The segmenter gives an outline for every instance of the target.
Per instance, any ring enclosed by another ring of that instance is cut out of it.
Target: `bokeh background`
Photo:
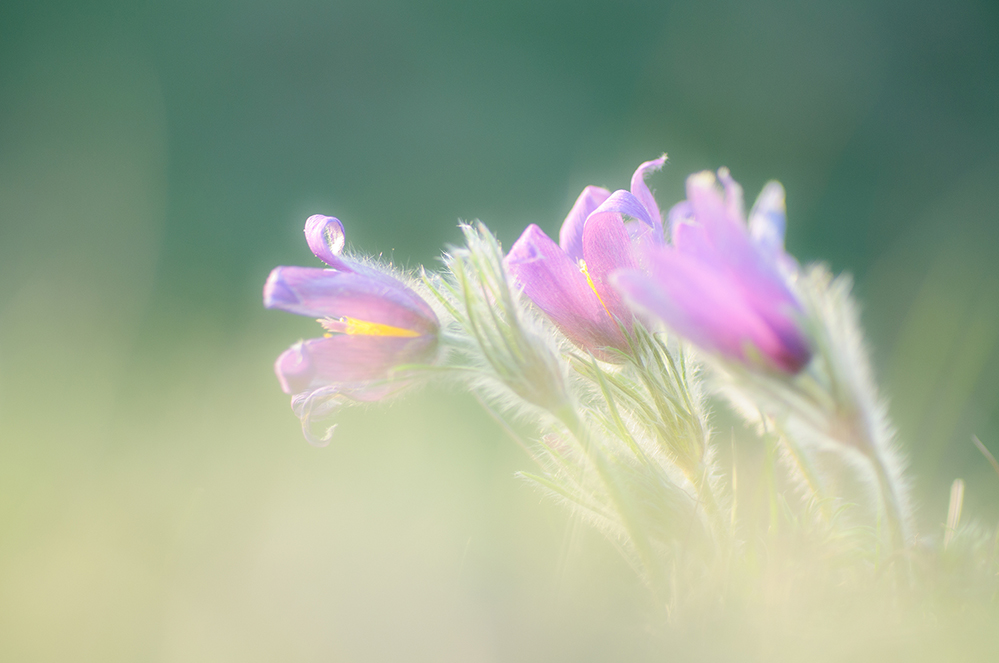
[[[458,240],[457,220],[481,218],[509,244],[530,221],[553,233],[584,184],[624,188],[636,164],[668,151],[671,163],[652,182],[664,207],[680,199],[686,174],[727,164],[751,196],[771,177],[788,187],[789,249],[804,261],[821,260],[855,275],[876,367],[910,455],[924,532],[939,533],[951,479],[967,481],[966,513],[992,525],[999,516],[999,480],[968,441],[972,432],[999,452],[999,6],[987,0],[810,2],[713,0],[687,3],[577,0],[480,2],[328,1],[10,2],[0,4],[0,660],[11,661],[591,661],[658,659],[672,645],[647,634],[645,594],[614,551],[512,476],[530,461],[466,395],[435,388],[343,417],[334,444],[322,450],[307,445],[271,371],[272,360],[291,342],[315,333],[313,322],[261,308],[260,289],[271,266],[315,263],[300,234],[306,216],[320,211],[343,218],[352,247],[406,265],[434,265],[442,245]]]

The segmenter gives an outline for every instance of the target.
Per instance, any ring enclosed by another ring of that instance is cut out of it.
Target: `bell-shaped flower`
[[[301,419],[306,437],[313,443],[328,443],[329,433],[317,436],[311,432],[311,420],[330,413],[342,400],[377,401],[405,384],[393,379],[393,370],[402,365],[429,362],[435,357],[440,326],[434,311],[420,296],[397,279],[373,268],[341,257],[345,241],[343,226],[337,218],[315,215],[306,222],[305,233],[310,248],[330,268],[294,267],[277,267],[269,275],[263,290],[264,306],[316,318],[325,332],[322,337],[300,341],[279,356],[275,364],[275,370],[282,389],[293,396],[293,407]]]
[[[796,373],[808,363],[812,353],[802,324],[803,308],[788,283],[796,268],[796,263],[784,250],[785,200],[783,187],[777,182],[766,184],[746,222],[741,189],[724,168],[718,174],[723,190],[712,172],[707,171],[691,175],[686,182],[687,199],[676,205],[668,215],[672,246],[647,247],[642,251],[646,270],[624,269],[613,274],[613,283],[635,309],[658,318],[671,328],[700,347],[743,362],[760,364],[789,373]]]
[[[561,227],[558,245],[536,225],[529,225],[511,248],[504,262],[507,271],[522,288],[525,295],[546,314],[571,342],[602,359],[613,361],[617,358],[606,348],[629,349],[624,331],[631,331],[633,315],[609,280],[610,274],[617,270],[638,267],[634,248],[640,244],[660,245],[663,241],[662,217],[654,199],[644,180],[647,174],[660,168],[665,161],[665,156],[639,165],[632,179],[630,191],[619,190],[613,193],[596,186],[587,186],[576,201]]]

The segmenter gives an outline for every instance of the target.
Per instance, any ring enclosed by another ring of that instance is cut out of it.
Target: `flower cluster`
[[[783,250],[784,196],[782,187],[774,181],[765,188],[746,223],[741,190],[724,169],[719,172],[724,192],[711,172],[695,174],[687,182],[688,199],[671,208],[669,216],[671,243],[665,242],[660,212],[644,177],[663,165],[665,157],[639,165],[632,179],[631,190],[611,192],[592,185],[583,190],[562,226],[558,246],[537,225],[528,226],[506,257],[506,268],[528,296],[575,345],[606,361],[621,357],[607,350],[628,351],[634,313],[648,320],[657,320],[704,349],[746,362],[761,360],[769,367],[794,374],[807,363],[812,353],[800,323],[802,308],[789,286],[786,266],[795,264]]]
[[[340,220],[317,214],[304,227],[308,246],[326,267],[277,267],[264,286],[264,306],[317,319],[324,334],[295,344],[278,357],[274,369],[310,442],[325,444],[333,432],[324,422],[345,403],[382,400],[430,372],[460,381],[499,417],[535,422],[541,433],[531,453],[544,472],[527,477],[605,532],[653,587],[670,587],[669,571],[680,557],[727,565],[733,552],[752,543],[737,536],[734,487],[721,483],[704,396],[711,388],[768,437],[768,463],[780,456],[804,500],[796,523],[814,516],[827,531],[842,522],[841,541],[865,531],[864,555],[898,550],[911,542],[911,509],[890,423],[872,382],[846,279],[831,279],[822,267],[801,268],[784,250],[785,194],[779,182],[768,182],[747,215],[741,189],[726,170],[695,173],[686,180],[686,197],[663,215],[646,179],[664,166],[665,156],[639,164],[626,191],[586,186],[562,223],[557,243],[537,225],[529,225],[506,253],[484,224],[462,225],[466,245],[447,249],[440,273],[422,271],[422,282],[408,281],[389,267],[344,257],[345,235]],[[673,555],[697,547],[697,555]]]

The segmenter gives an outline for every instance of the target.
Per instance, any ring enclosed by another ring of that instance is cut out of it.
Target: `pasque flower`
[[[803,309],[787,282],[797,263],[784,251],[785,207],[784,190],[778,182],[771,182],[763,189],[746,222],[741,189],[724,168],[716,176],[708,171],[691,175],[686,182],[687,199],[672,208],[668,216],[672,245],[646,247],[641,254],[647,270],[624,268],[613,275],[613,283],[633,307],[656,317],[700,347],[744,362],[762,361],[770,367],[792,374],[805,367],[811,356],[808,338],[802,327]]]
[[[295,395],[293,405],[303,421],[303,428],[309,438],[308,421],[321,401],[326,412],[334,399],[379,400],[400,385],[390,380],[393,369],[403,364],[422,363],[432,359],[438,347],[439,322],[433,310],[419,295],[395,278],[373,268],[341,257],[345,241],[343,225],[337,218],[315,215],[306,220],[305,233],[309,247],[329,268],[277,267],[269,275],[263,290],[264,306],[316,318],[325,331],[323,337],[300,341],[279,356],[275,364],[275,371],[284,392]]]
[[[644,179],[647,174],[660,168],[665,161],[664,157],[641,164],[632,177],[630,191],[619,190],[613,193],[596,186],[587,186],[580,195],[562,225],[557,245],[536,224],[529,225],[511,248],[504,262],[507,271],[523,289],[525,295],[538,306],[573,343],[603,359],[614,359],[605,348],[628,349],[622,328],[631,331],[632,314],[608,279],[615,270],[637,267],[635,245],[661,245],[663,241],[662,216]]]

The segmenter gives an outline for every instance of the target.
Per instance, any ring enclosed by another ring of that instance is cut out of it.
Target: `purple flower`
[[[314,442],[307,425],[312,416],[329,413],[337,399],[376,400],[399,388],[400,383],[389,383],[393,369],[404,364],[421,363],[432,360],[437,350],[439,323],[433,311],[422,298],[398,280],[375,269],[340,257],[346,240],[342,224],[337,218],[315,215],[306,220],[305,233],[310,249],[330,268],[276,267],[269,276],[263,290],[264,306],[316,318],[326,333],[323,337],[301,341],[280,355],[275,364],[275,371],[284,392],[295,395],[292,403],[301,418],[306,435]]]
[[[574,344],[605,360],[614,360],[614,356],[604,348],[627,350],[628,344],[622,329],[631,331],[633,315],[609,281],[609,275],[617,269],[638,267],[634,249],[636,244],[662,245],[663,241],[662,217],[654,199],[644,180],[646,174],[661,168],[666,156],[642,164],[633,175],[630,192],[622,190],[612,193],[600,187],[588,186],[581,193],[562,225],[557,246],[537,225],[529,225],[512,247],[504,261],[507,270],[526,294]]]
[[[762,191],[746,223],[741,189],[724,168],[717,173],[725,189],[720,188],[713,173],[707,171],[691,175],[686,182],[687,199],[676,205],[668,214],[672,246],[647,247],[642,253],[648,272],[625,268],[612,276],[615,285],[633,307],[656,317],[700,347],[746,362],[762,360],[771,367],[792,374],[802,369],[811,357],[808,339],[801,325],[802,306],[788,285],[787,276],[796,269],[796,262],[784,252],[785,203],[783,187],[772,181]]]

